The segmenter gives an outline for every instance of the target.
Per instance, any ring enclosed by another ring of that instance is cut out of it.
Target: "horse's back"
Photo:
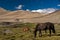
[[[45,23],[39,23],[39,25],[38,23],[36,27],[38,31],[40,28],[42,30],[46,28],[46,27]]]
[[[51,26],[51,28],[54,27],[54,24],[50,22],[47,22],[43,23],[38,23],[36,26],[37,31],[38,30],[41,29],[41,30],[45,29],[49,29]]]
[[[54,23],[50,22],[46,22],[46,25],[50,26],[54,26]]]

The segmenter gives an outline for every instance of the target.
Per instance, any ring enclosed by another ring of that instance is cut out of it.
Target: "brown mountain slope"
[[[13,20],[14,21],[15,19],[30,19],[30,18],[34,18],[34,17],[40,17],[40,16],[43,16],[43,14],[40,13],[37,13],[37,12],[36,13],[35,12],[23,11],[23,10],[17,10],[17,11],[4,11],[2,10],[0,13],[0,14],[2,14],[2,15],[0,15],[0,21],[10,21]],[[2,12],[3,11],[3,12]],[[3,12],[4,12],[4,13]],[[3,14],[2,13],[3,13]]]
[[[18,21],[25,22],[31,22],[35,23],[40,22],[40,23],[47,22],[60,23],[60,10],[46,15],[41,13],[33,12],[20,10],[12,11],[8,11],[1,8],[0,9],[0,22],[7,21],[11,22],[15,22],[17,18],[18,19],[20,20]]]
[[[11,11],[8,11],[2,8],[0,8],[0,16],[2,16],[8,13],[9,12]]]
[[[51,22],[56,23],[60,23],[60,11],[57,11],[55,12],[44,16],[31,19],[29,19],[29,22],[42,22],[40,23],[47,22]],[[26,18],[25,21],[27,20]]]
[[[39,13],[35,13],[24,11],[16,11],[12,12],[9,12],[9,13],[2,16],[0,16],[4,19],[5,18],[9,18],[7,19],[11,18],[10,19],[20,18],[18,19],[23,18],[30,18],[42,16],[44,14]]]

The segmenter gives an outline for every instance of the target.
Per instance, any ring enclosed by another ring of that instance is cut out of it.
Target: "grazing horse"
[[[54,34],[55,32],[54,24],[50,22],[45,22],[47,23],[39,23],[37,24],[35,29],[34,32],[34,37],[36,37],[37,33],[38,30],[39,32],[39,37],[43,36],[42,35],[42,34],[41,30],[45,30],[45,33],[48,28],[50,35],[48,36],[51,36],[51,29]]]

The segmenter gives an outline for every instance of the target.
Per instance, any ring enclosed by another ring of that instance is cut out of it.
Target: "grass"
[[[22,24],[22,27],[13,28],[9,27],[3,27],[5,28],[1,27],[0,28],[0,40],[60,40],[60,25],[55,25],[56,33],[58,34],[54,35],[53,33],[51,37],[47,36],[50,34],[49,33],[45,34],[43,30],[42,32],[43,34],[42,38],[41,36],[40,38],[38,34],[36,38],[34,38],[33,30],[34,31],[35,24],[27,23],[26,24]],[[5,34],[1,32],[5,29],[8,29],[14,33],[10,33],[9,35],[9,33],[5,35],[3,35]],[[31,29],[30,30],[25,32],[24,33],[23,28],[27,26]]]

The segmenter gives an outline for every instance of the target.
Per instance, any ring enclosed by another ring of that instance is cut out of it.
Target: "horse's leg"
[[[51,29],[54,34],[55,32],[54,24]]]
[[[37,34],[37,30],[35,30],[34,32],[34,36],[35,38]]]
[[[54,34],[55,36],[56,34],[55,28],[53,28],[51,29]]]
[[[47,30],[45,28],[45,33],[47,33]]]
[[[49,34],[50,37],[51,35],[51,29],[49,29],[50,36]]]
[[[42,33],[40,29],[39,32],[39,37],[42,37]]]

